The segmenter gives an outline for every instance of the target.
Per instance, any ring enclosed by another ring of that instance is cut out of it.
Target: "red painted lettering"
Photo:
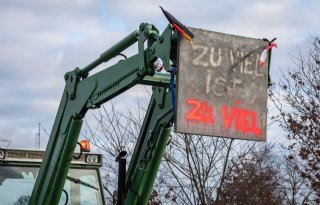
[[[257,127],[256,113],[252,112],[251,111],[252,121],[252,130],[255,135],[260,136],[261,136],[261,129]]]
[[[252,126],[250,124],[250,119],[252,112],[251,112],[248,110],[243,110],[242,114],[241,125],[241,130],[245,133],[249,133],[251,129]]]
[[[241,130],[241,123],[242,113],[242,109],[240,108],[236,108],[235,111],[235,127],[237,130]],[[239,107],[240,103],[237,99],[235,103],[237,107],[238,105]]]
[[[227,107],[229,106],[225,105],[223,106],[222,107],[222,111],[224,126],[226,128],[230,128],[231,126],[234,114],[234,108],[231,108],[228,114],[227,110],[229,108]]]
[[[204,102],[202,102],[198,100],[192,99],[188,99],[186,103],[192,106],[192,109],[187,113],[186,118],[187,121],[194,121],[199,122],[199,121],[204,123],[213,124],[214,122],[214,116],[213,118],[214,112],[213,107],[208,105],[206,101]]]
[[[214,123],[213,116],[213,108],[212,106],[208,106],[206,101],[202,103],[202,108],[201,108],[202,110],[201,117],[200,121],[206,123],[212,124]]]
[[[225,129],[234,129],[242,133],[249,134],[253,134],[256,136],[261,136],[261,128],[258,127],[257,118],[256,112],[245,108],[241,108],[240,103],[237,99],[234,106],[235,107],[224,105],[221,108],[222,117],[223,121],[223,125]],[[186,104],[192,107],[191,108],[184,118],[189,122],[194,122],[198,123],[199,122],[207,124],[214,124],[214,108],[208,104],[206,100],[202,102],[196,99],[187,99]]]
[[[192,99],[188,99],[187,102],[187,104],[192,105],[190,106],[194,106],[193,107],[188,113],[186,117],[187,120],[192,120],[199,121],[201,118],[201,114],[200,116],[198,111],[201,107],[201,102],[197,100]]]
[[[232,123],[234,120],[234,129],[243,133],[252,133],[257,136],[261,136],[261,130],[262,129],[257,126],[257,120],[256,113],[253,111],[246,109],[245,109],[238,107],[240,104],[240,102],[236,100],[236,107],[230,107],[228,113],[228,106],[224,104],[221,108],[222,115],[223,119],[224,127],[228,129],[232,128]]]

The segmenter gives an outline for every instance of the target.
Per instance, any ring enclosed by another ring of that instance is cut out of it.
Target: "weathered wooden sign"
[[[267,102],[268,70],[268,60],[264,66],[260,67],[258,61],[261,54],[268,44],[260,40],[215,32],[199,29],[189,28],[194,35],[193,45],[181,37],[179,48],[179,56],[177,79],[177,103],[176,132],[205,135],[244,139],[266,141]]]

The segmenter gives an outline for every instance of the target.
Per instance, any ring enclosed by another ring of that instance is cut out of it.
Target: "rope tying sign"
[[[276,48],[277,48],[277,44],[273,43],[270,43],[263,51],[260,56],[258,63],[260,67],[263,67],[267,58],[268,54],[271,49],[275,47]]]
[[[262,40],[268,42],[268,46],[264,49],[260,56],[258,63],[260,67],[263,67],[266,61],[268,54],[270,55],[271,53],[272,48],[277,48],[277,44],[273,42],[278,38],[273,38],[270,42],[268,39],[264,38],[260,40]]]

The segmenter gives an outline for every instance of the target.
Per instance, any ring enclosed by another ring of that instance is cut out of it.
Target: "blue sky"
[[[161,5],[185,24],[189,26],[232,34],[257,38],[270,38],[277,37],[278,48],[274,50],[272,62],[272,76],[278,76],[278,70],[286,68],[291,65],[290,55],[297,55],[297,47],[303,50],[308,48],[311,40],[310,36],[319,35],[320,27],[319,13],[320,9],[320,1],[312,0],[305,1],[287,0],[255,1],[251,0],[237,1],[233,0],[219,1],[190,1],[186,0],[170,1],[146,1],[120,0],[116,1],[104,0],[72,0],[68,1],[56,0],[26,0],[1,1],[0,8],[0,121],[0,138],[11,140],[11,147],[26,148],[34,148],[38,121],[50,132],[58,106],[64,85],[63,77],[66,72],[78,67],[83,67],[93,60],[102,52],[138,27],[141,22],[148,22],[163,30],[167,22],[158,6]],[[140,93],[140,88],[124,94],[129,99]],[[276,128],[272,128],[267,135],[275,135]],[[136,52],[131,48],[130,53]],[[43,142],[46,141],[45,133]],[[6,145],[0,142],[0,146]]]

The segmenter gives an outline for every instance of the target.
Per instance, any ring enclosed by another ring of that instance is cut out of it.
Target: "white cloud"
[[[320,2],[313,0],[307,2],[301,1],[278,0],[266,1],[237,1],[233,0],[223,1],[211,1],[207,0],[195,1],[132,1],[102,1],[76,0],[72,1],[52,0],[36,1],[38,0],[20,1],[12,0],[1,2],[0,7],[0,71],[0,136],[15,141],[11,146],[20,147],[26,144],[21,141],[28,140],[33,142],[36,127],[39,121],[49,129],[53,122],[64,86],[63,74],[77,67],[83,67],[96,58],[105,50],[139,27],[140,22],[153,23],[161,30],[167,25],[167,21],[158,6],[161,5],[186,25],[227,33],[259,38],[264,37],[270,38],[278,37],[279,47],[274,50],[272,63],[273,71],[280,67],[291,63],[287,53],[295,53],[296,45],[305,45],[309,34],[319,34],[320,23],[318,19],[318,12],[320,8]],[[144,89],[138,88],[129,91],[121,97],[122,101],[128,101],[138,95],[142,95]],[[128,50],[128,54],[136,53],[135,48]]]

